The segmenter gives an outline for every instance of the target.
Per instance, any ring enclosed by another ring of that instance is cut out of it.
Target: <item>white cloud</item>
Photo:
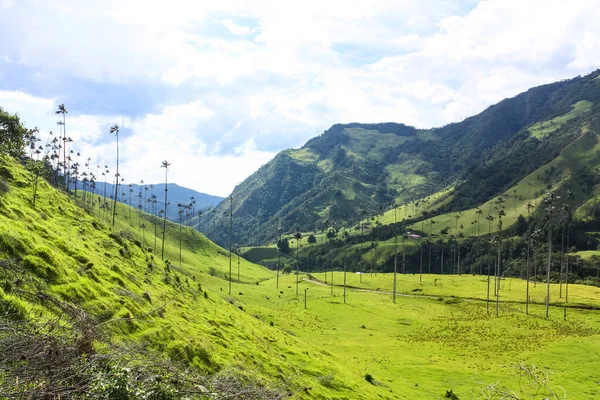
[[[232,34],[239,35],[245,35],[251,33],[252,31],[250,28],[236,23],[230,19],[225,19],[227,20],[222,21],[222,23]]]
[[[111,164],[113,148],[106,143],[107,127],[116,122],[132,132],[122,140],[126,154],[136,154],[122,167],[132,175],[148,174],[145,180],[160,179],[160,160],[172,158],[174,178],[199,190],[223,195],[272,155],[276,147],[297,146],[334,123],[396,121],[423,127],[439,126],[475,114],[491,104],[536,85],[585,73],[600,66],[600,11],[595,0],[545,0],[463,1],[459,2],[374,0],[369,2],[307,0],[303,2],[249,1],[212,2],[175,0],[166,6],[164,2],[139,0],[109,0],[90,7],[88,2],[65,0],[59,3],[25,0],[18,2],[3,0],[0,25],[0,88],[12,88],[0,93],[2,107],[22,113],[27,123],[47,129],[55,128],[54,104],[67,94],[72,82],[94,82],[94,89],[109,85],[161,86],[167,94],[149,111],[136,116],[100,110],[96,115],[69,115],[69,131],[85,149]],[[11,86],[9,73],[18,67],[35,83],[28,87]],[[46,84],[58,92],[47,95],[26,97]],[[225,28],[232,34],[222,37],[215,33]]]

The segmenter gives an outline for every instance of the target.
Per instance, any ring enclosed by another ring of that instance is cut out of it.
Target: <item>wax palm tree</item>
[[[548,220],[548,253],[547,276],[547,289],[545,305],[546,307],[546,311],[545,313],[547,319],[549,315],[550,289],[550,277],[552,257],[552,226],[553,218],[556,212],[555,203],[561,198],[553,192],[547,192],[544,201],[546,205],[546,209],[545,209]]]
[[[569,233],[570,235],[570,224],[572,217],[572,211],[567,207],[567,239],[566,243],[567,247],[566,263],[565,284],[565,302],[568,302],[568,294],[569,262],[569,251],[570,247],[569,246],[570,238]],[[568,201],[573,201],[575,198],[573,192],[568,189],[566,195]]]
[[[343,262],[343,274],[344,278],[343,287],[343,294],[344,304],[346,304],[347,282],[347,242],[350,235],[348,230],[344,229],[342,235],[346,243],[344,243]]]
[[[177,204],[178,209],[179,221],[179,240],[180,244],[179,249],[179,265],[181,269],[182,257],[182,235],[183,215],[184,214],[183,205],[180,203]]]
[[[489,309],[490,291],[491,269],[490,261],[488,261],[488,266],[487,270],[488,274],[487,279],[487,284],[486,307],[486,311],[489,316]],[[494,215],[488,214],[485,218],[488,222],[488,234],[490,242],[490,251],[493,251],[493,246],[491,246],[492,241],[491,232],[491,228],[492,224],[495,219]]]
[[[527,240],[526,261],[526,313],[528,316],[529,306],[529,297],[530,273],[529,258],[530,260],[531,237],[531,235],[527,234]]]
[[[430,276],[431,272],[431,268],[432,250],[433,243],[432,232],[432,228],[435,223],[434,219],[430,219],[429,222],[429,236],[428,247],[429,251],[428,266],[428,273]]]
[[[164,208],[163,221],[162,244],[161,257],[164,261],[164,248],[166,228],[167,213],[168,201],[168,170],[171,164],[169,161],[166,160],[161,163],[161,168],[165,168],[165,187]]]
[[[394,304],[396,301],[396,295],[397,275],[397,252],[398,254],[397,248],[398,244],[397,235],[398,235],[397,228],[397,217],[398,205],[394,203],[394,229],[394,265],[393,288],[393,295],[392,299]]]
[[[230,204],[229,215],[230,219],[229,240],[229,295],[231,295],[232,287],[232,246],[233,224],[233,218],[232,220],[233,212],[233,195],[230,195],[229,200],[230,200]]]
[[[302,233],[298,231],[298,232],[295,233],[293,237],[296,241],[296,266],[297,264],[296,271],[296,295],[298,295],[299,276],[300,266],[299,253],[298,253],[300,241],[303,237]]]
[[[115,134],[116,138],[117,149],[116,154],[117,155],[116,162],[116,172],[115,176],[116,178],[115,195],[113,201],[113,209],[112,226],[114,227],[115,223],[116,211],[116,206],[118,194],[119,178],[119,127],[115,123],[110,130],[111,134]]]
[[[57,109],[55,112],[56,115],[62,115],[63,120],[61,125],[63,132],[63,140],[66,139],[66,115],[68,112],[64,104],[59,104]],[[67,179],[68,173],[66,167],[66,146],[64,146],[63,149],[63,158],[65,162],[65,166],[63,170],[64,175],[66,180]],[[67,193],[68,191],[68,183],[66,183],[67,187]]]

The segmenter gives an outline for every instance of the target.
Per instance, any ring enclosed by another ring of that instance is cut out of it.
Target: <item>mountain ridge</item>
[[[442,211],[466,209],[496,195],[551,159],[579,134],[577,128],[584,120],[597,118],[600,93],[599,70],[585,76],[539,86],[490,106],[480,113],[462,121],[431,129],[419,129],[399,123],[364,124],[356,123],[334,125],[322,134],[309,140],[301,148],[282,151],[233,190],[233,225],[232,242],[236,244],[263,244],[274,239],[280,230],[285,232],[313,230],[328,220],[343,225],[358,221],[363,213],[374,215],[396,203],[405,203],[457,184],[455,193]],[[230,207],[226,199],[200,222],[198,228],[220,244],[226,244],[229,239],[228,225],[225,221]],[[550,135],[536,137],[528,129],[569,114],[581,101],[589,105]]]

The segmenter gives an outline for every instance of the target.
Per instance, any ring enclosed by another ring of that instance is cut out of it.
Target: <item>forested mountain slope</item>
[[[530,173],[557,157],[561,150],[580,135],[582,126],[588,124],[597,125],[600,103],[600,86],[599,71],[588,75],[537,87],[492,106],[476,116],[439,128],[424,130],[395,123],[369,124],[336,124],[319,136],[310,140],[300,149],[283,151],[234,189],[231,197],[203,217],[198,228],[220,244],[228,244],[230,227],[229,213],[232,212],[232,241],[234,245],[263,243],[277,237],[278,232],[309,231],[321,226],[325,220],[337,222],[338,226],[354,222],[366,215],[373,215],[391,207],[394,202],[402,203],[428,195],[451,185],[456,186],[453,195],[440,210],[444,212],[474,207],[505,191]]]

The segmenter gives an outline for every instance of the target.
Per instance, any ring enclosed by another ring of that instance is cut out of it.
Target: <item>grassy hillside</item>
[[[3,310],[19,310],[18,315],[26,316],[34,309],[49,316],[54,312],[47,302],[26,296],[23,292],[38,291],[48,297],[83,308],[105,327],[111,342],[136,344],[208,373],[232,369],[242,371],[261,382],[276,384],[293,393],[293,397],[330,398],[346,393],[370,393],[373,389],[361,381],[358,371],[341,363],[339,358],[309,344],[245,310],[232,298],[225,299],[229,282],[223,279],[229,272],[228,253],[207,240],[199,233],[184,229],[182,263],[179,267],[179,227],[169,222],[164,258],[172,263],[168,269],[160,258],[160,240],[157,252],[151,251],[154,244],[154,228],[148,215],[142,217],[147,229],[138,231],[138,215],[134,210],[130,220],[128,206],[118,205],[117,223],[114,228],[110,226],[108,212],[87,212],[43,181],[40,186],[36,208],[32,207],[28,172],[11,160],[1,155],[0,164],[3,192],[0,196],[0,254],[2,259],[12,260],[22,273],[17,284],[4,270],[1,275],[0,303]],[[273,273],[261,267],[240,259],[240,284],[234,274],[233,293],[244,292],[265,280],[273,281]],[[336,390],[319,385],[317,377],[334,372],[345,385]]]

